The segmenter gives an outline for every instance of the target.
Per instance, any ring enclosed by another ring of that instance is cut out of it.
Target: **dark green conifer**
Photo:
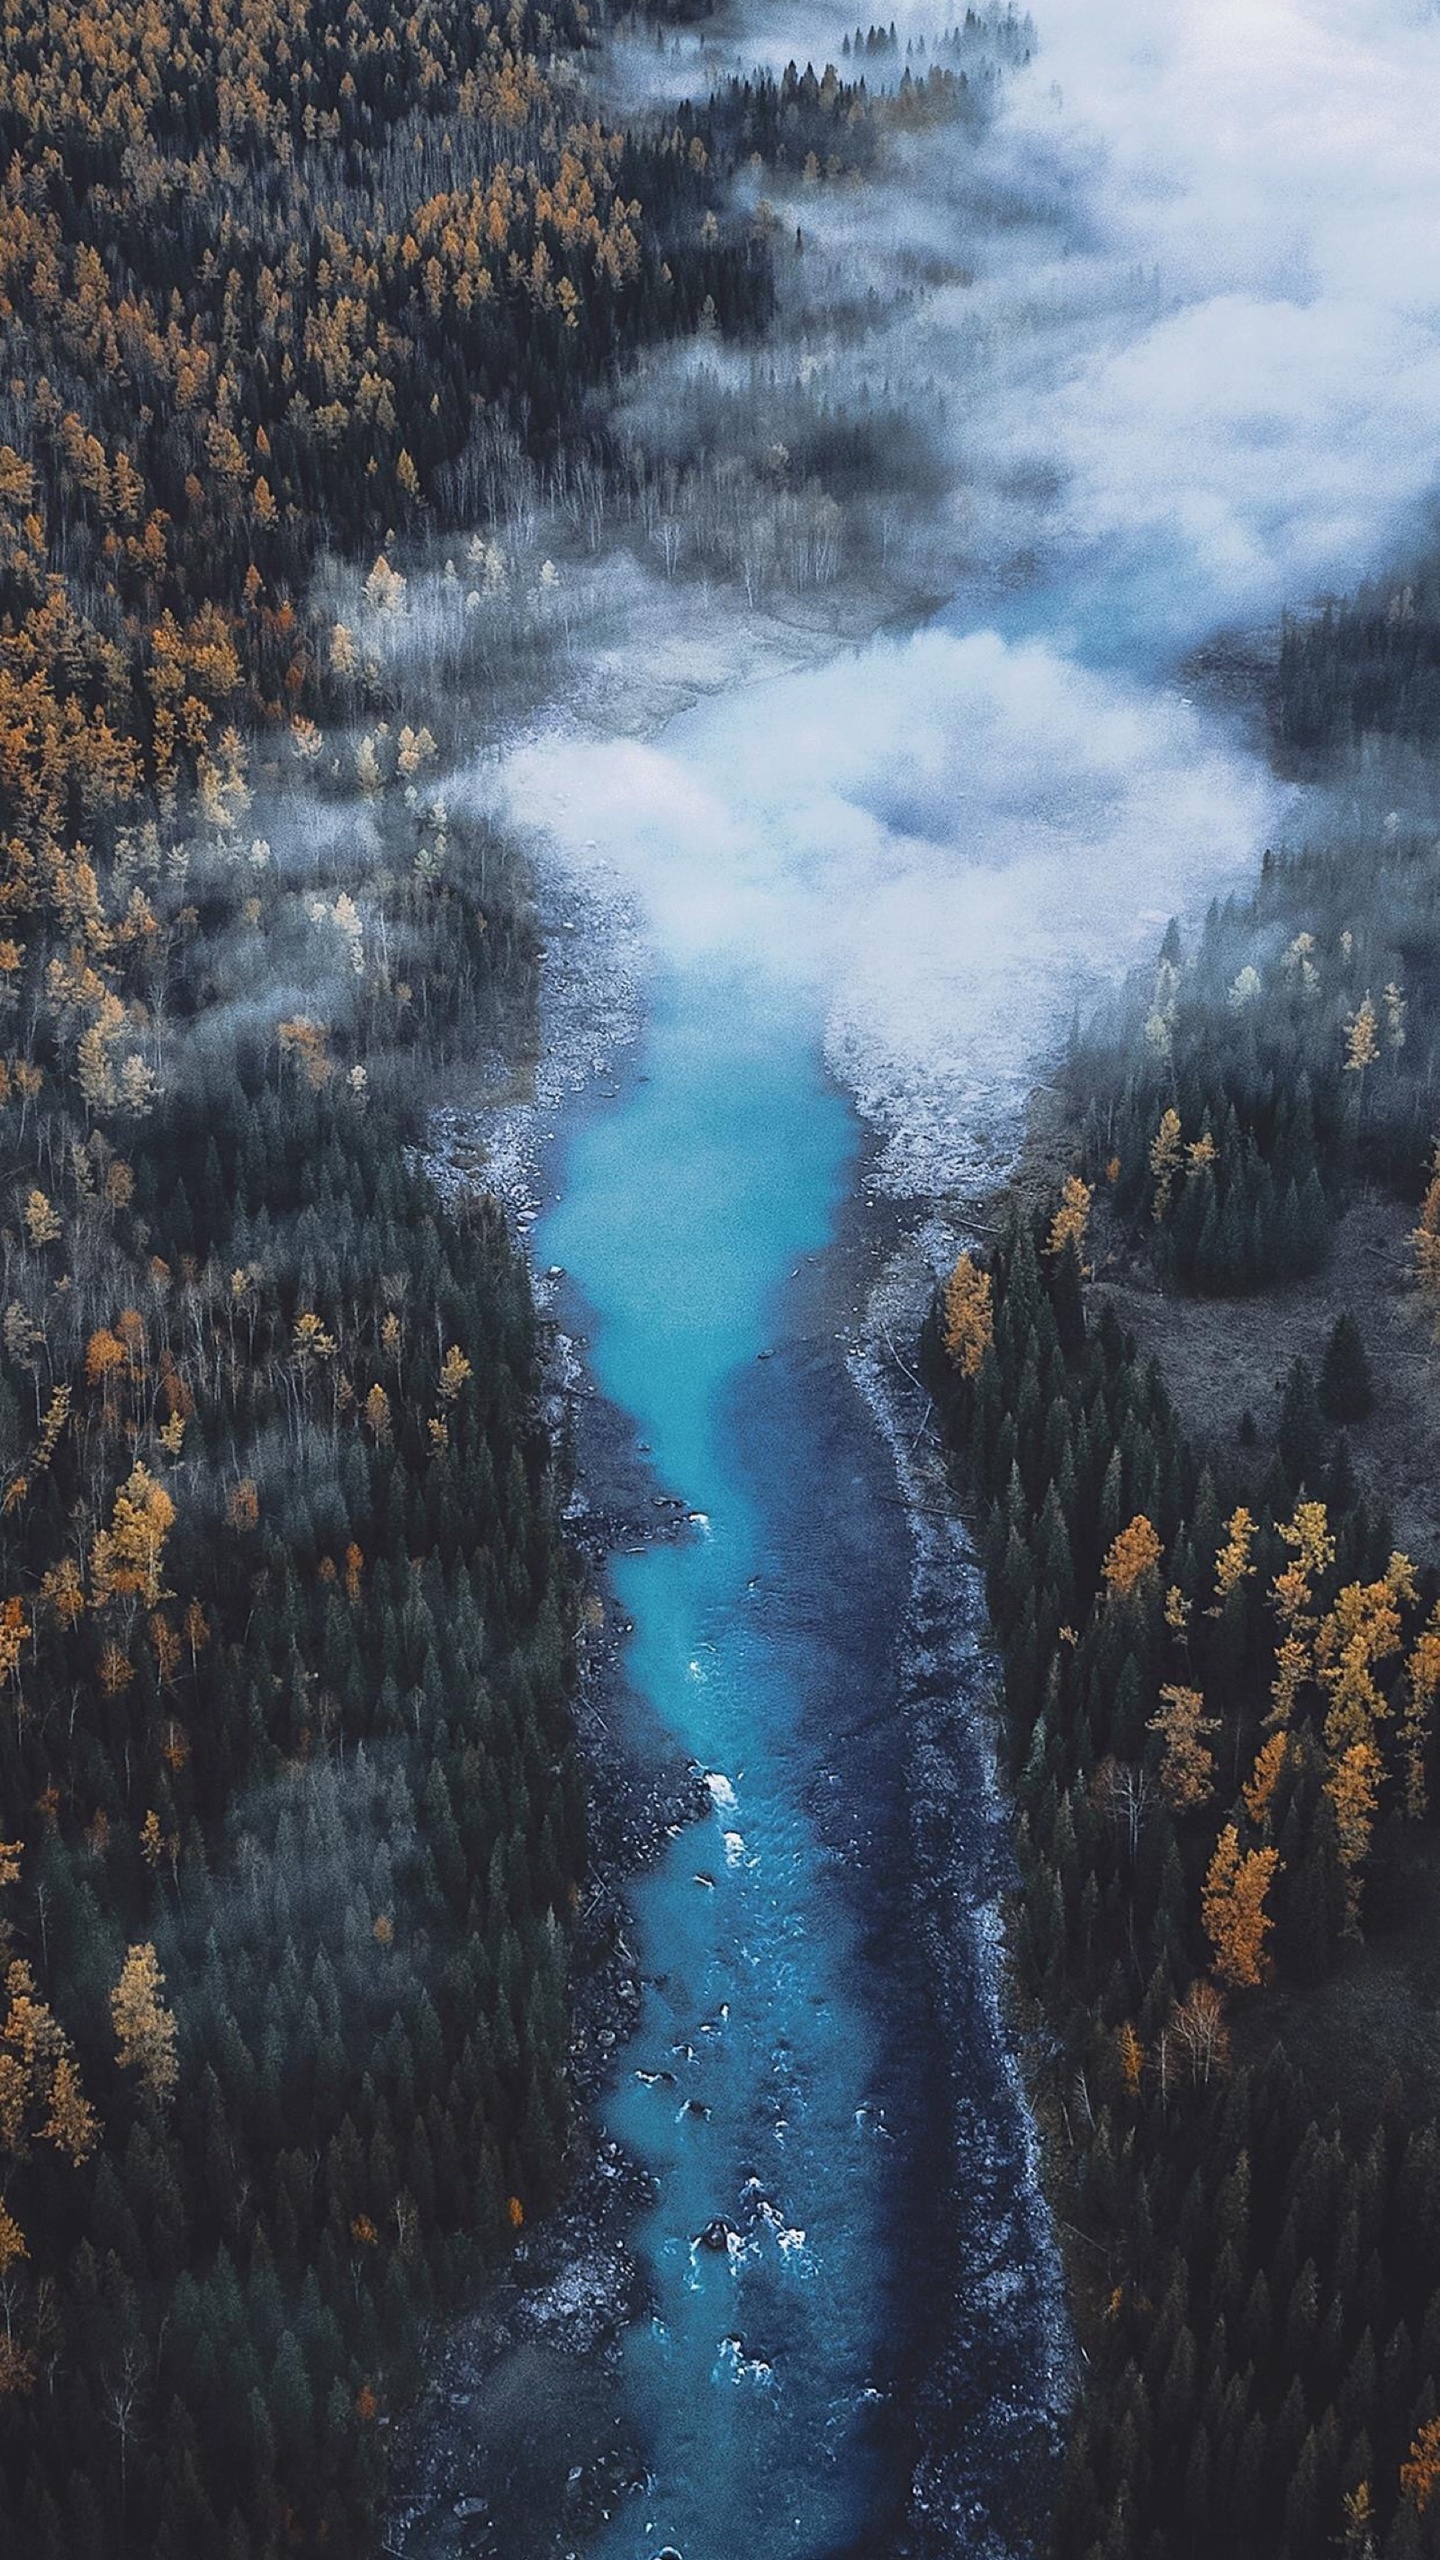
[[[1307,1363],[1297,1357],[1287,1375],[1281,1406],[1277,1443],[1279,1454],[1295,1489],[1319,1490],[1328,1453],[1328,1438],[1316,1394],[1313,1375]]]
[[[1328,1339],[1319,1375],[1317,1394],[1321,1409],[1333,1422],[1344,1424],[1363,1421],[1374,1406],[1374,1387],[1360,1331],[1352,1312],[1346,1310],[1338,1317]]]

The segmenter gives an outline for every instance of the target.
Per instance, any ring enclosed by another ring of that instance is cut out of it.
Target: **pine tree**
[[[1288,1371],[1277,1437],[1278,1450],[1295,1487],[1317,1491],[1325,1465],[1328,1444],[1312,1373],[1304,1360],[1297,1358]]]
[[[1361,1336],[1354,1316],[1347,1310],[1337,1318],[1325,1348],[1318,1384],[1318,1400],[1322,1411],[1333,1421],[1344,1425],[1365,1420],[1375,1402],[1373,1383]]]

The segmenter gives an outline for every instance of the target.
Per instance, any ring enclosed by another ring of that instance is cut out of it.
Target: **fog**
[[[682,959],[747,952],[824,1016],[830,1058],[883,1134],[889,1180],[925,1191],[969,1179],[1013,1144],[1019,1100],[1077,996],[1154,944],[1166,918],[1248,878],[1291,808],[1253,740],[1183,675],[1188,651],[1230,630],[1269,647],[1280,613],[1376,570],[1424,528],[1440,396],[1440,239],[1433,222],[1440,129],[1440,12],[1395,0],[1182,0],[1160,13],[1136,0],[1049,0],[1031,66],[1006,74],[999,112],[980,136],[960,124],[893,137],[876,178],[793,192],[778,214],[804,220],[805,254],[783,269],[780,332],[761,362],[701,347],[655,363],[634,389],[629,426],[655,438],[709,400],[770,416],[781,396],[854,412],[881,397],[906,416],[935,466],[902,491],[906,543],[950,601],[934,625],[708,701],[643,744],[616,742],[577,686],[564,734],[534,733],[503,765],[510,814],[549,836],[567,865],[598,866],[636,895],[661,952]],[[848,13],[767,20],[758,58],[837,60]],[[644,626],[633,662],[637,695],[654,683],[657,634]],[[902,47],[943,15],[896,11]]]
[[[1011,1143],[1033,1037],[1059,1027],[1067,1005],[1115,956],[1141,957],[1199,878],[1218,882],[1249,867],[1274,797],[1262,773],[1175,693],[1147,694],[1069,663],[1044,646],[931,630],[905,641],[881,641],[798,678],[739,691],[675,724],[662,745],[540,738],[508,760],[511,801],[581,871],[604,867],[637,895],[662,951],[679,961],[729,966],[747,954],[776,974],[787,1002],[815,1003],[827,1020],[831,1060],[887,1137],[886,1170],[898,1188],[928,1190],[981,1170]]]
[[[1440,243],[1432,216],[1440,167],[1440,14],[1421,0],[1185,0],[1159,12],[1131,1],[1057,0],[1045,13],[1040,77],[1014,86],[993,147],[1089,168],[1080,182],[1103,260],[1154,269],[1161,308],[1147,326],[1120,333],[1042,398],[1032,428],[1066,476],[1069,521],[1082,538],[1173,545],[1173,572],[1190,587],[1195,627],[1231,616],[1268,615],[1354,577],[1411,530],[1434,483],[1440,366]]]

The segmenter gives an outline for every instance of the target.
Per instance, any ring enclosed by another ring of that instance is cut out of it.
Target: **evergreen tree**
[[[1326,1345],[1319,1376],[1317,1393],[1321,1411],[1333,1422],[1345,1424],[1363,1421],[1373,1409],[1375,1399],[1373,1383],[1359,1328],[1352,1313],[1346,1310],[1337,1318]]]

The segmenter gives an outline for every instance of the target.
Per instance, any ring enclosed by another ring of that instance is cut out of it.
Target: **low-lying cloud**
[[[1056,1035],[1072,997],[1121,957],[1137,957],[1200,878],[1217,883],[1247,868],[1276,802],[1266,775],[1176,692],[1154,693],[1076,666],[1042,645],[936,631],[877,643],[818,670],[724,696],[673,723],[658,744],[535,739],[506,760],[510,808],[546,833],[570,866],[616,873],[640,905],[663,952],[683,964],[727,970],[749,958],[776,978],[783,1001],[816,1009],[833,1061],[888,1139],[887,1174],[900,1189],[952,1183],[1013,1134],[1008,1116],[1036,1050]]]
[[[1440,412],[1440,235],[1433,220],[1440,160],[1440,12],[1415,0],[1182,0],[1158,11],[1137,0],[1052,0],[1042,16],[1043,57],[1032,75],[1014,84],[989,149],[1001,159],[1069,168],[1071,203],[1086,207],[1093,261],[1146,280],[1152,314],[1118,299],[1113,329],[1038,397],[1025,430],[1064,475],[1067,528],[1082,542],[1149,539],[1187,586],[1196,634],[1227,617],[1265,617],[1364,573],[1414,531],[1435,484]]]
[[[1015,75],[984,138],[958,127],[905,138],[884,180],[805,196],[806,251],[785,291],[802,380],[835,405],[881,391],[911,404],[943,468],[929,504],[935,563],[955,594],[940,627],[702,705],[648,744],[533,738],[503,770],[512,809],[550,831],[570,862],[611,864],[639,899],[662,950],[696,965],[747,954],[823,1016],[832,1059],[887,1135],[889,1176],[903,1188],[960,1180],[1013,1135],[1018,1098],[1076,995],[1154,943],[1163,918],[1249,876],[1286,803],[1252,746],[1177,689],[1173,670],[1195,643],[1354,581],[1419,533],[1434,481],[1440,398],[1440,11],[1409,0],[1041,0],[1036,63]],[[848,13],[809,10],[792,24],[770,12],[754,48],[767,60],[837,58]],[[875,305],[864,331],[824,333],[813,316],[848,280]],[[895,11],[901,42],[944,21],[919,7]],[[664,408],[664,367],[645,393]]]

